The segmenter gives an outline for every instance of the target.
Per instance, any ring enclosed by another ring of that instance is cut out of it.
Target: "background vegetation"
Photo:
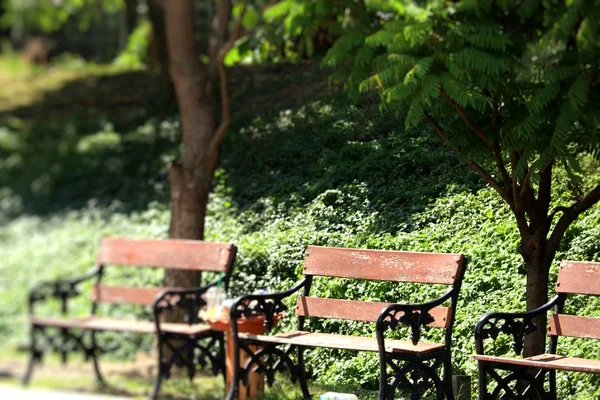
[[[224,59],[226,66],[244,64],[230,72],[234,120],[224,141],[209,203],[206,239],[235,242],[240,248],[231,296],[264,288],[275,292],[298,279],[306,245],[318,245],[463,253],[470,260],[458,307],[454,352],[454,372],[475,376],[473,325],[486,311],[525,309],[525,266],[518,249],[523,243],[509,206],[464,164],[482,147],[507,143],[513,151],[527,150],[523,159],[508,168],[518,181],[502,176],[504,184],[532,181],[532,187],[541,186],[534,173],[526,173],[529,160],[533,172],[552,168],[552,205],[565,205],[599,183],[597,142],[596,92],[599,1],[539,2],[535,0],[486,2],[462,1],[457,10],[440,1],[374,1],[283,0],[268,9],[266,1],[235,2],[231,17],[240,18],[241,37]],[[157,52],[162,16],[152,10],[153,1],[111,0],[100,4],[93,0],[0,0],[0,255],[0,349],[5,355],[26,344],[26,288],[42,280],[81,274],[93,265],[97,246],[102,236],[167,237],[170,218],[168,164],[181,158],[182,127],[173,93],[157,72],[166,77],[165,44]],[[351,391],[375,389],[378,369],[375,355],[320,350],[309,352],[309,364],[322,384],[349,385]],[[387,301],[423,301],[439,294],[443,288],[317,279],[314,293],[335,297]],[[572,225],[559,247],[550,271],[552,288],[560,260],[600,260],[600,207],[595,206]],[[598,377],[559,373],[560,398],[600,398]],[[103,345],[113,350],[105,356],[121,361],[151,347],[151,337],[103,334]],[[197,1],[196,32],[202,63],[206,63],[214,1]],[[109,271],[108,279],[145,285],[162,283],[162,271]],[[491,138],[476,146],[464,127],[458,131],[452,109],[464,109]],[[311,321],[312,328],[351,334],[372,335],[372,325],[331,321]],[[592,341],[561,339],[558,350],[578,357],[598,354],[600,346]],[[429,112],[454,133],[446,138],[454,151],[417,122]],[[598,300],[575,297],[567,310],[600,317]],[[110,306],[101,311],[126,318],[150,318],[149,310]],[[335,75],[306,60],[326,55],[325,65],[339,69]],[[90,304],[83,298],[71,312],[84,315]],[[480,167],[493,171],[495,161],[485,153]],[[493,343],[498,351],[509,348],[508,338]],[[12,51],[9,39],[24,48],[22,56]],[[23,64],[24,58],[44,64],[52,57],[52,65]],[[497,130],[499,114],[509,125]],[[440,332],[430,330],[428,339],[438,340]],[[46,34],[28,43],[27,35]],[[112,66],[90,63],[113,60]],[[349,102],[345,89],[357,103]]]
[[[287,286],[298,278],[305,247],[310,244],[355,247],[464,253],[470,260],[458,310],[454,352],[455,372],[475,376],[473,325],[484,312],[502,309],[519,310],[524,308],[524,276],[516,273],[523,265],[517,249],[519,237],[509,211],[499,198],[430,133],[419,128],[409,129],[391,114],[379,112],[377,98],[366,98],[358,105],[350,105],[338,87],[328,85],[327,75],[314,64],[236,70],[233,75],[235,119],[230,134],[226,136],[214,191],[211,196],[207,226],[207,239],[235,242],[240,247],[232,295],[267,287],[273,291]],[[27,342],[25,318],[26,288],[40,280],[82,273],[92,266],[99,239],[104,236],[166,237],[169,222],[166,163],[179,155],[179,123],[173,101],[154,89],[151,76],[144,72],[125,72],[112,67],[67,65],[42,71],[11,72],[5,68],[0,76],[0,254],[0,348],[13,348]],[[377,371],[375,358],[371,355],[321,351],[310,352],[311,366],[321,382],[374,388]],[[393,285],[318,281],[314,292],[339,297],[398,301],[429,298],[435,294],[430,287],[421,290]],[[573,225],[556,259],[600,260],[600,208],[596,207]],[[585,374],[580,377],[559,373],[561,398],[586,399],[599,395],[597,380]],[[591,356],[600,350],[595,343],[564,340],[559,347],[573,356]],[[139,349],[150,349],[149,338],[129,337],[111,357],[130,357]],[[357,334],[372,333],[370,325],[313,322],[315,327]],[[575,300],[569,307],[585,314],[600,316],[598,304],[588,298]],[[565,171],[555,174],[557,196],[570,195]],[[600,181],[596,162],[584,157],[585,178]],[[162,280],[159,271],[135,275],[138,282]],[[130,315],[133,310],[110,308],[106,313]],[[84,303],[73,312],[85,312]],[[110,346],[112,338],[106,334],[105,344]],[[111,278],[122,279],[117,271]]]

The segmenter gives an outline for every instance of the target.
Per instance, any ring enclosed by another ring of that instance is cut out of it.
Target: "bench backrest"
[[[115,265],[133,267],[150,267],[198,271],[211,271],[223,273],[223,281],[227,284],[232,271],[232,266],[235,258],[236,248],[234,244],[172,239],[165,240],[155,239],[104,238],[101,242],[96,261],[99,266]],[[91,296],[93,301],[109,303],[122,304],[152,305],[157,295],[166,288],[160,287],[134,287],[105,285],[98,283],[93,287]]]
[[[462,255],[454,254],[425,253],[413,252],[372,250],[309,246],[306,254],[303,273],[308,276],[319,276],[371,280],[450,285],[460,285],[464,269],[464,259]],[[380,313],[389,303],[347,300],[299,296],[297,300],[296,316],[330,318],[371,322],[376,321]],[[427,326],[445,328],[450,326],[452,320],[450,307],[438,306],[429,312],[435,319]]]
[[[565,296],[569,294],[579,294],[600,296],[600,263],[594,262],[584,262],[564,261],[561,265],[556,285],[556,292]],[[555,336],[563,336],[600,339],[600,318],[595,318],[564,314],[560,306],[556,313],[550,316],[548,330],[550,335]]]

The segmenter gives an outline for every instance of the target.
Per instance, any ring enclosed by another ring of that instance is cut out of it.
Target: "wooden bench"
[[[352,249],[308,246],[304,264],[304,279],[288,291],[272,294],[243,296],[237,299],[230,311],[233,346],[235,372],[227,399],[238,397],[239,382],[244,383],[250,370],[266,373],[268,384],[273,384],[275,371],[289,370],[293,381],[298,378],[305,399],[310,399],[304,362],[304,349],[309,348],[323,348],[359,351],[378,352],[380,360],[380,399],[392,399],[397,388],[409,391],[416,397],[432,392],[439,398],[453,399],[451,380],[451,338],[457,299],[465,268],[465,261],[462,255]],[[313,276],[446,285],[452,286],[441,297],[421,304],[400,304],[314,297],[310,295]],[[350,336],[329,332],[312,332],[304,329],[305,319],[312,317],[372,322],[377,336],[372,337]],[[287,310],[283,299],[298,293],[295,310],[298,321],[295,331],[276,334],[268,334],[280,315]],[[267,334],[257,335],[238,332],[238,325],[242,319],[263,315]],[[445,330],[443,343],[424,342],[420,340],[423,327],[440,328]],[[406,326],[411,340],[387,339],[384,334],[388,330],[395,331],[399,326]],[[240,350],[247,360],[240,366]]]
[[[556,370],[592,373],[596,374],[600,373],[600,359],[581,358],[557,354],[557,343],[560,336],[583,338],[600,339],[600,318],[594,318],[565,314],[564,307],[568,294],[600,295],[600,263],[564,261],[561,265],[556,285],[556,296],[546,304],[531,312],[515,313],[491,313],[484,316],[476,326],[475,336],[477,354],[473,357],[479,362],[479,400],[506,398],[517,399],[556,399]],[[501,333],[512,336],[512,348],[517,355],[521,354],[525,336],[538,329],[532,319],[547,312],[553,308],[555,312],[550,315],[548,327],[549,343],[547,353],[531,357],[521,358],[484,354],[484,340],[490,338],[495,340]],[[497,383],[489,392],[488,377]],[[547,379],[548,385],[544,387]]]
[[[111,331],[157,335],[159,360],[157,377],[151,398],[157,398],[162,378],[168,378],[173,364],[187,367],[191,379],[198,365],[205,365],[210,361],[215,374],[224,371],[223,334],[213,330],[199,319],[198,312],[206,303],[204,296],[209,288],[221,285],[227,290],[237,249],[231,244],[183,240],[147,240],[116,238],[104,238],[101,243],[97,258],[97,265],[90,273],[75,279],[41,283],[34,287],[29,293],[29,312],[31,328],[30,361],[23,379],[24,384],[29,383],[35,363],[42,361],[44,351],[58,351],[65,363],[70,352],[81,350],[86,359],[92,359],[97,379],[104,384],[97,358],[100,351],[96,338],[96,331]],[[205,282],[201,287],[189,289],[174,288],[113,286],[102,284],[108,265],[131,267],[149,267],[201,271]],[[127,304],[153,307],[154,320],[127,320],[98,315],[98,303]],[[85,281],[91,281],[91,308],[89,316],[73,318],[68,316],[69,300],[80,295]],[[59,302],[62,316],[57,317],[35,315],[37,303],[56,298]],[[182,323],[163,322],[164,317],[171,312],[184,319]],[[206,271],[214,271],[213,281],[207,282],[210,274]]]

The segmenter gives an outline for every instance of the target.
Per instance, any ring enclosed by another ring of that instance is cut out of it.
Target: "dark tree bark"
[[[526,300],[527,310],[532,310],[544,304],[548,301],[548,274],[549,269],[544,265],[538,265],[534,266],[530,265],[527,268],[526,295]],[[524,346],[524,357],[528,357],[544,353],[546,346],[546,330],[547,318],[546,314],[542,314],[533,320],[537,328],[537,330],[526,336]]]
[[[550,254],[545,254],[547,247],[547,235],[542,236],[533,236],[526,239],[522,239],[521,252],[523,258],[525,262],[526,272],[526,310],[532,310],[541,306],[548,301],[549,279],[549,272],[554,256],[555,250]],[[525,338],[524,356],[528,357],[539,354],[544,353],[546,345],[546,330],[547,316],[544,314],[533,319],[537,329]]]
[[[219,149],[222,138],[230,125],[231,114],[227,73],[223,64],[224,57],[240,34],[241,15],[238,20],[233,34],[228,38],[228,27],[231,16],[231,0],[220,0],[210,36],[210,61],[207,65],[200,63],[199,56],[196,48],[194,0],[178,0],[163,2],[164,10],[170,74],[174,87],[181,116],[183,135],[183,153],[181,159],[171,164],[169,175],[171,186],[171,208],[170,237],[177,238],[202,240],[204,236],[204,226],[207,203],[219,157]],[[190,287],[197,286],[199,281],[199,273],[169,270],[165,274],[165,286]],[[220,121],[217,126],[218,105],[216,84],[220,89]]]
[[[195,40],[194,17],[194,0],[179,0],[165,3],[166,36],[170,61],[169,68],[180,110],[183,133],[183,154],[181,159],[170,166],[171,199],[172,203],[171,209],[170,238],[204,239],[204,222],[206,206],[218,155],[209,145],[216,128],[216,103],[213,83],[209,78],[207,69],[199,61]],[[198,273],[183,271],[166,270],[165,275],[165,286],[186,287],[197,286],[199,281]]]

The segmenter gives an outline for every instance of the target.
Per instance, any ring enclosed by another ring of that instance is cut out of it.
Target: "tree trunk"
[[[548,284],[549,266],[540,265],[527,265],[526,296],[526,305],[528,312],[545,304],[548,300]],[[526,337],[524,345],[524,356],[528,357],[544,353],[545,352],[546,336],[547,314],[545,313],[533,319],[537,329]]]
[[[548,300],[549,271],[555,252],[548,244],[546,224],[537,234],[522,239],[520,250],[526,265],[526,310],[530,311],[544,305]],[[537,355],[545,352],[547,315],[548,314],[544,313],[533,320],[537,328],[535,331],[525,337],[524,348],[523,354],[526,357]],[[530,225],[541,227],[534,221],[530,221]]]
[[[169,166],[169,178],[171,186],[171,216],[169,232],[169,237],[176,238],[202,240],[204,236],[204,224],[209,193],[211,189],[214,170],[211,166],[205,167],[201,174],[191,174],[185,169],[182,161],[176,161]],[[179,270],[165,270],[165,287],[197,287],[200,283],[200,273],[191,271]]]
[[[218,158],[218,146],[213,145],[212,139],[216,129],[216,103],[214,87],[207,70],[200,62],[195,44],[194,25],[194,0],[189,0],[167,1],[164,7],[171,76],[174,85],[181,116],[183,135],[183,150],[182,159],[170,165],[170,172],[172,211],[170,227],[170,237],[201,240],[204,236],[204,222],[207,203]],[[199,274],[182,271],[165,271],[165,282],[166,286],[187,287],[198,286]]]

